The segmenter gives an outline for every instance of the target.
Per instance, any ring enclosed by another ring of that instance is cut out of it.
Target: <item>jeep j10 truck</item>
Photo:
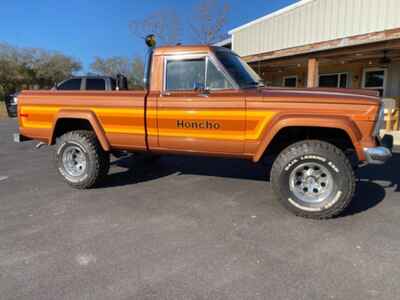
[[[99,184],[109,171],[110,155],[113,151],[118,151],[184,154],[242,158],[256,162],[265,157],[274,157],[270,179],[274,191],[285,206],[297,215],[321,219],[336,216],[346,208],[351,201],[355,188],[355,180],[350,155],[355,156],[359,164],[381,164],[391,157],[391,145],[384,146],[378,136],[384,117],[383,106],[376,92],[361,90],[321,89],[288,89],[264,87],[255,72],[233,52],[224,48],[208,46],[166,46],[152,49],[149,54],[146,74],[147,84],[144,91],[24,91],[20,94],[18,107],[19,133],[14,136],[17,141],[38,140],[51,145],[56,144],[55,154],[58,171],[68,184],[76,188],[90,188]]]

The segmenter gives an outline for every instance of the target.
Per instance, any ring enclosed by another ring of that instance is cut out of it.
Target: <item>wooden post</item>
[[[308,74],[307,87],[311,88],[318,87],[319,83],[319,62],[317,58],[310,58],[308,61]]]
[[[400,122],[400,112],[398,108],[397,107],[394,111],[394,118],[393,129],[394,131],[398,131],[399,129],[399,124],[400,126],[399,120]]]
[[[388,131],[391,131],[392,129],[392,109],[387,109],[387,113],[386,128],[384,128]]]
[[[395,97],[395,119],[394,126],[393,130],[398,131],[400,127],[400,99],[399,97]]]

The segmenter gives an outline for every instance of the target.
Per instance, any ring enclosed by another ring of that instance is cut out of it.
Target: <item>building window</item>
[[[297,87],[297,84],[298,80],[297,76],[288,76],[283,78],[283,86],[286,87]]]
[[[364,70],[363,83],[363,88],[368,89],[377,90],[380,94],[380,96],[384,96],[385,92],[386,81],[387,75],[387,70],[385,69],[379,68],[376,68],[372,69],[368,69]]]
[[[334,74],[326,74],[320,75],[319,80],[319,87],[338,88],[347,88],[348,86],[348,73],[336,73]]]

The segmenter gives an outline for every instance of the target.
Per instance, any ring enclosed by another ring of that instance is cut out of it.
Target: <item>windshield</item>
[[[261,79],[255,71],[235,53],[228,51],[216,51],[215,53],[217,57],[228,72],[231,76],[241,88],[246,88],[263,85]]]

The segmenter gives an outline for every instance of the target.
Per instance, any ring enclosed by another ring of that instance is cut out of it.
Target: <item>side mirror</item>
[[[146,36],[145,41],[146,45],[150,48],[155,48],[156,44],[156,39],[154,34],[149,34],[151,35]]]
[[[194,91],[205,92],[206,88],[205,90],[205,87],[204,83],[199,82],[195,82],[193,88]]]
[[[150,71],[151,69],[153,52],[156,45],[156,40],[155,35],[151,34],[147,36],[146,35],[145,42],[148,47],[148,51],[146,57],[145,64],[144,77],[143,82],[146,90],[150,89],[149,88],[150,80]]]

